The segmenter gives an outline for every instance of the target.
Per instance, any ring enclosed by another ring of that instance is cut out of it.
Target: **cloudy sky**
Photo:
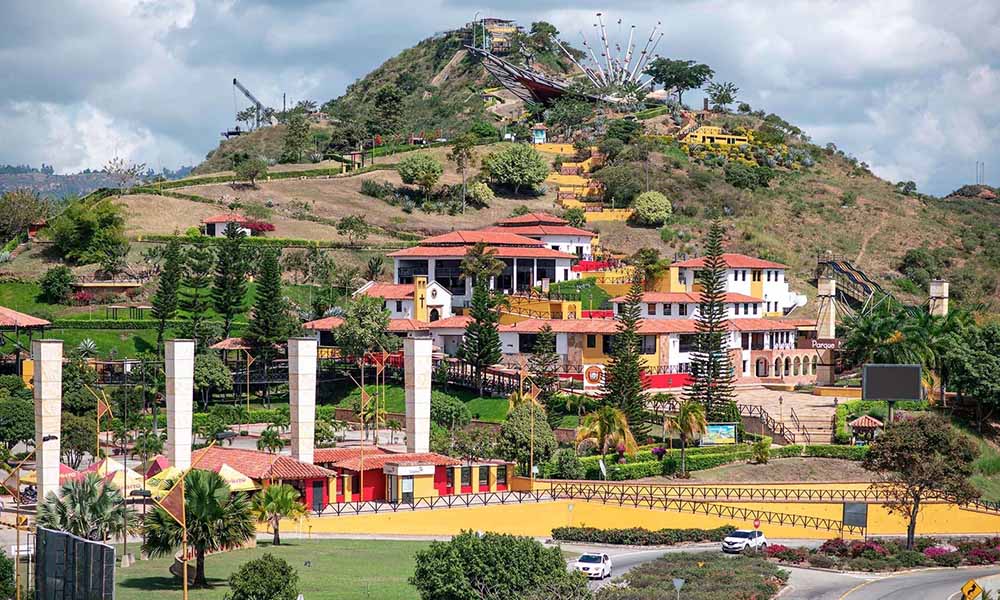
[[[11,0],[4,2],[0,24],[0,163],[53,164],[59,173],[99,167],[116,154],[159,168],[198,163],[235,119],[231,77],[237,76],[266,103],[280,106],[282,91],[291,99],[329,100],[380,62],[433,33],[462,25],[477,13],[515,18],[526,24],[542,18],[553,23],[574,43],[580,30],[590,30],[596,10],[645,30],[661,20],[666,34],[658,53],[710,63],[720,79],[733,81],[741,88],[740,99],[799,125],[819,143],[831,142],[871,164],[878,174],[890,180],[915,180],[923,191],[940,194],[973,180],[976,160],[987,162],[987,183],[1000,184],[1000,18],[1000,2],[892,0],[859,1],[659,0],[508,0],[491,4],[470,0],[91,0]],[[701,102],[694,93],[686,101]]]

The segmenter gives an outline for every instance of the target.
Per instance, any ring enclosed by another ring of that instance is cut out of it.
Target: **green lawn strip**
[[[593,278],[587,277],[577,280],[556,283],[550,286],[551,291],[564,295],[567,299],[580,301],[582,305],[582,310],[605,310],[611,308],[609,301],[611,297],[607,292],[597,285]]]
[[[299,572],[299,592],[311,600],[365,600],[371,598],[416,599],[420,595],[406,582],[415,570],[415,553],[429,545],[425,542],[360,540],[310,540],[288,539],[280,546],[272,547],[269,542],[259,544],[257,548],[224,553],[207,557],[206,574],[213,587],[208,589],[190,588],[191,600],[206,600],[223,598],[228,590],[227,580],[230,574],[244,562],[259,557],[268,552],[287,561]],[[128,568],[116,570],[117,585],[116,595],[119,600],[147,600],[149,592],[156,592],[159,599],[182,598],[181,582],[168,572],[172,557],[137,562]],[[304,566],[309,560],[312,566]]]

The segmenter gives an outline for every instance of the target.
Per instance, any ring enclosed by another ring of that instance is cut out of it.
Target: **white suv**
[[[751,551],[762,551],[766,548],[768,543],[766,538],[762,532],[758,530],[736,530],[727,536],[722,543],[722,551],[728,553],[737,553]]]
[[[607,554],[591,553],[584,553],[570,565],[573,570],[580,572],[589,578],[594,579],[602,579],[612,576],[612,560]]]

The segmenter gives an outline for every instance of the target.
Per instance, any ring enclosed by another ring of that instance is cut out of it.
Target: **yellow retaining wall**
[[[813,395],[828,397],[837,397],[853,399],[858,399],[862,398],[862,388],[856,388],[834,387],[832,386],[824,387],[818,386],[813,389]]]
[[[550,154],[557,154],[574,155],[576,151],[572,144],[545,143],[543,144],[535,144],[534,147],[539,152]]]
[[[586,220],[588,223],[593,222],[626,221],[631,217],[633,210],[631,209],[607,209],[597,212],[586,212]]]

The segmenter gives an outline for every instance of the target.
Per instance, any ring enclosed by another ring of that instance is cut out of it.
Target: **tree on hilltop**
[[[654,83],[662,85],[665,90],[673,89],[677,94],[678,102],[683,104],[682,96],[685,91],[700,88],[714,76],[714,72],[708,65],[689,60],[682,60],[659,57],[649,62],[644,72],[653,78]]]

